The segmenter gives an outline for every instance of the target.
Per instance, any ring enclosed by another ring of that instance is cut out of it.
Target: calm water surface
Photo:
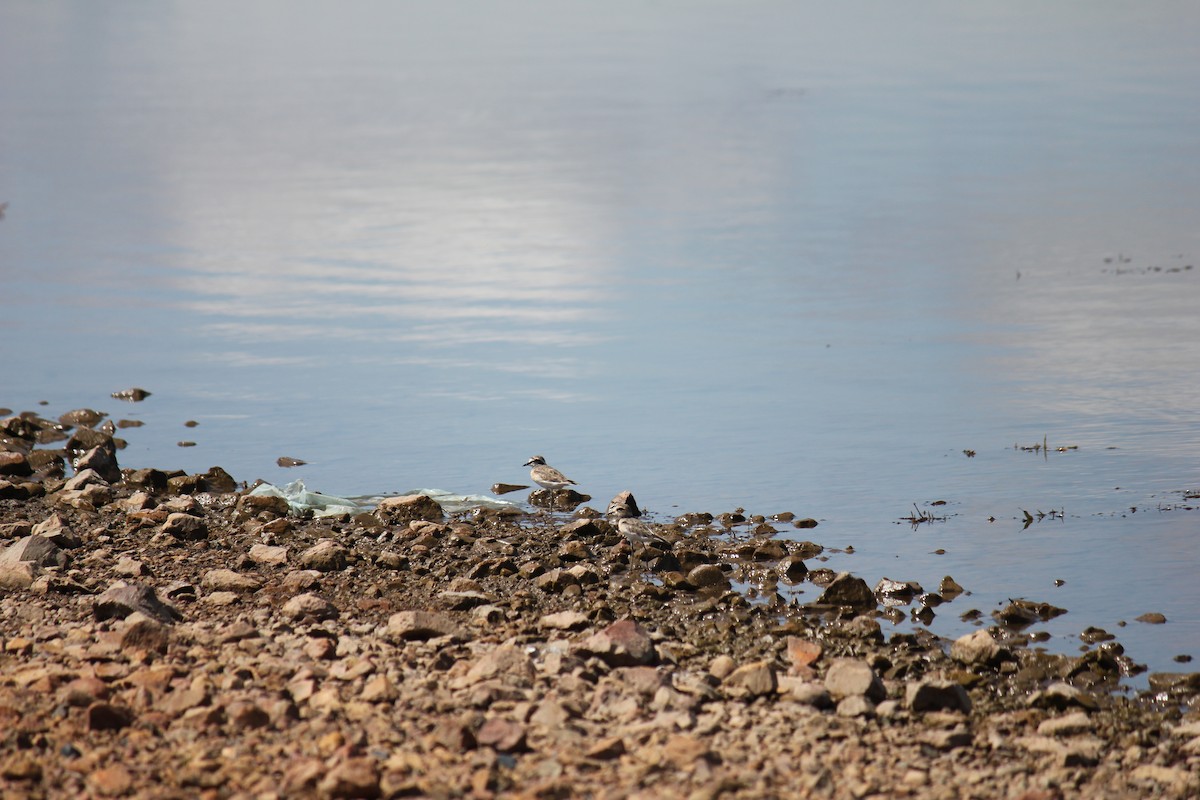
[[[473,493],[527,476],[520,463],[541,452],[602,503],[624,488],[659,517],[694,510],[790,511],[822,520],[803,536],[854,554],[832,554],[828,566],[935,586],[948,573],[973,593],[943,608],[931,629],[950,637],[971,629],[957,615],[1023,597],[1065,606],[1048,647],[1070,652],[1087,625],[1113,630],[1137,660],[1167,671],[1175,654],[1200,655],[1200,518],[1183,495],[1200,487],[1200,49],[1200,6],[1189,3],[930,4],[918,12],[888,4],[696,3],[306,4],[16,2],[0,6],[0,201],[11,204],[0,226],[0,405],[55,414],[85,405],[148,423],[129,433],[121,464],[202,470],[219,463],[241,480],[304,481],[317,491],[358,496],[428,486]],[[938,499],[946,520],[913,528],[897,519]],[[122,405],[107,394],[136,384],[154,392],[142,405]],[[1064,512],[1023,530],[1022,509]],[[1171,620],[1154,628],[1132,621],[1149,610]],[[301,470],[277,469],[281,454],[308,460]],[[1022,451],[1046,437],[1052,453]]]

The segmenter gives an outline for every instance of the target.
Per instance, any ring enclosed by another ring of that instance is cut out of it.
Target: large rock
[[[23,477],[31,475],[33,471],[26,456],[22,453],[18,452],[1,451],[0,454],[0,475],[12,477]]]
[[[818,605],[829,606],[844,606],[849,607],[859,612],[876,608],[877,600],[875,595],[864,579],[853,576],[849,573],[839,573],[816,601]]]

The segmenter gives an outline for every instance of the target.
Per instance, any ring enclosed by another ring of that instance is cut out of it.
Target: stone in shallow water
[[[847,606],[860,611],[875,608],[877,604],[875,595],[864,579],[853,576],[849,573],[839,573],[826,588],[817,601],[817,605],[834,606]]]

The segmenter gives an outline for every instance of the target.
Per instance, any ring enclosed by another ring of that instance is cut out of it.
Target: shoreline
[[[196,475],[119,469],[111,432],[77,427],[65,444],[78,470],[68,481],[38,446],[37,425],[3,422],[10,447],[0,455],[0,797],[630,797],[1188,797],[1200,788],[1200,673],[1160,673],[1150,679],[1155,692],[1126,697],[1110,692],[1124,669],[1119,644],[1101,642],[1080,656],[1042,654],[998,622],[951,643],[921,631],[883,636],[879,592],[848,573],[815,577],[819,543],[777,540],[767,530],[734,539],[702,514],[654,527],[666,542],[648,549],[629,543],[599,511],[555,515],[489,509],[448,515],[426,497],[387,498],[374,512],[317,519],[292,516],[280,498],[251,495],[219,467]],[[791,580],[817,583],[822,597],[806,605],[786,601],[777,588]],[[574,508],[577,498],[552,492],[530,500],[560,500]],[[1050,608],[1005,608],[1015,620]]]

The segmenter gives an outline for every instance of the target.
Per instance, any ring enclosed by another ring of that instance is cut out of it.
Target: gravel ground
[[[62,452],[79,463],[71,479],[38,443],[38,428],[0,421],[0,797],[264,798],[453,797],[1185,798],[1200,794],[1200,674],[1155,674],[1150,695],[1131,697],[1110,692],[1129,663],[1111,641],[1072,658],[1033,650],[1018,630],[1050,607],[1014,606],[956,643],[923,633],[883,635],[883,592],[905,592],[814,569],[821,545],[775,535],[796,522],[690,515],[650,530],[663,541],[628,539],[610,517],[582,506],[572,513],[479,511],[447,517],[428,497],[389,498],[373,513],[322,519],[296,517],[279,498],[250,496],[218,467],[200,476],[118,468],[110,432],[75,433]],[[780,584],[815,582],[821,597],[805,606],[785,600]],[[532,493],[533,503],[572,509],[580,498],[563,491]],[[922,601],[951,598],[952,581]]]

